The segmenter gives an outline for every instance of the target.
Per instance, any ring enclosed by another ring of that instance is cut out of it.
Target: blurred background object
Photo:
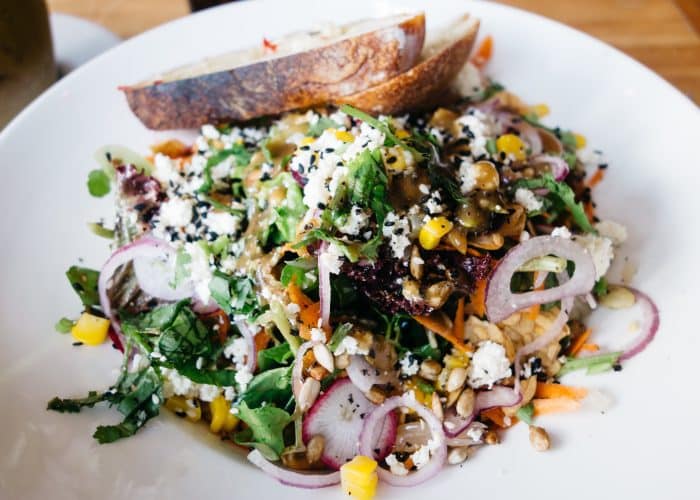
[[[697,102],[700,102],[700,0],[565,0],[501,0],[501,2],[557,20],[587,33],[616,47],[655,71]],[[47,0],[51,11],[64,12],[80,16],[102,24],[124,38],[129,37],[162,23],[188,14],[193,6],[198,9],[225,2],[225,0]],[[460,2],[454,2],[455,9],[461,9]]]
[[[1,0],[0,5],[0,130],[20,110],[36,96],[53,83],[56,77],[56,70],[53,58],[53,52],[47,10],[43,0]]]

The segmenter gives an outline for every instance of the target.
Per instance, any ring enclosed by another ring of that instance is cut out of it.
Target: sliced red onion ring
[[[144,236],[135,241],[121,247],[114,252],[107,260],[101,269],[98,281],[98,292],[102,309],[106,317],[110,319],[115,330],[119,334],[121,334],[118,318],[113,314],[109,298],[107,292],[109,282],[117,269],[135,259],[135,258],[152,259],[159,259],[166,253],[172,251],[172,248],[165,242],[149,236]]]
[[[471,415],[464,417],[457,415],[456,411],[452,408],[446,413],[443,425],[446,436],[450,438],[455,438],[468,428],[468,427],[481,412],[496,407],[507,407],[516,405],[522,400],[522,396],[519,391],[516,392],[509,387],[501,386],[495,386],[491,389],[477,392],[474,405],[474,409]]]
[[[323,242],[320,247],[318,255],[319,289],[320,310],[322,327],[330,327],[331,294],[330,273],[325,261],[324,254],[328,249],[328,242]]]
[[[518,311],[536,304],[542,304],[589,293],[595,284],[595,269],[592,259],[585,249],[571,240],[549,236],[538,236],[520,243],[511,249],[498,264],[491,276],[486,291],[486,308],[488,320],[493,323],[498,323]],[[568,282],[546,290],[521,293],[511,293],[510,285],[513,274],[524,264],[529,260],[546,255],[553,255],[573,261],[575,265],[575,272],[572,278]]]
[[[447,437],[446,442],[448,446],[455,447],[472,446],[482,444],[482,440],[474,440],[469,434],[472,429],[478,429],[482,431],[488,428],[488,427],[480,422],[471,422],[461,433],[454,437]]]
[[[303,359],[306,352],[321,342],[315,341],[308,341],[301,344],[296,353],[292,373],[292,384],[293,394],[297,403],[303,382],[303,376],[302,372],[303,368]]]
[[[389,383],[395,379],[395,375],[390,372],[383,372],[369,364],[363,356],[354,354],[351,358],[350,363],[346,369],[348,376],[354,385],[363,392],[367,392],[371,389],[373,385],[380,385]]]
[[[269,475],[284,484],[291,486],[310,489],[322,488],[335,485],[340,483],[340,472],[324,473],[304,473],[290,470],[279,466],[269,461],[257,450],[253,450],[247,457],[248,460]]]
[[[412,409],[427,423],[431,431],[433,441],[436,447],[429,462],[421,468],[404,476],[398,476],[381,467],[377,467],[377,472],[381,480],[391,485],[401,487],[408,487],[418,485],[434,476],[444,466],[447,455],[446,439],[441,423],[430,410],[416,401],[412,395],[406,394],[389,398],[381,405],[374,409],[370,415],[366,418],[360,438],[360,446],[359,451],[361,455],[373,456],[374,439],[376,428],[390,412],[403,407]]]
[[[544,154],[533,157],[531,161],[537,163],[537,162],[549,164],[553,175],[556,181],[563,181],[568,175],[570,170],[568,165],[564,159],[557,156]]]
[[[254,373],[257,366],[257,355],[255,341],[255,333],[245,320],[238,320],[233,322],[243,337],[246,339],[248,346],[248,354],[246,357],[245,367],[252,373]]]
[[[649,343],[653,340],[658,330],[660,322],[659,313],[657,306],[651,298],[642,292],[632,288],[628,288],[635,296],[636,300],[643,309],[642,323],[640,326],[641,333],[631,346],[626,349],[624,353],[620,356],[619,361],[623,361],[632,357],[644,350]]]

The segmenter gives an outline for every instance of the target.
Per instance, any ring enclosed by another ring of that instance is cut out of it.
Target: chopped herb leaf
[[[99,272],[92,269],[75,266],[71,266],[66,273],[66,275],[72,287],[76,292],[85,307],[99,306],[100,302],[97,285],[99,277]]]

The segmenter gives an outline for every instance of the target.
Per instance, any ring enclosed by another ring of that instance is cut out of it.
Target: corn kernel
[[[377,462],[370,457],[359,455],[340,467],[341,479],[341,486],[345,494],[359,500],[370,500],[375,497],[378,478],[376,471]]]
[[[416,401],[424,405],[425,406],[430,407],[432,400],[432,394],[433,393],[429,394],[423,391],[418,384],[418,377],[412,377],[412,378],[404,382],[404,388],[406,392],[413,391]]]
[[[201,418],[201,408],[182,396],[174,396],[167,399],[165,403],[166,408],[179,415],[184,415],[190,422],[198,422]]]
[[[405,170],[407,166],[406,159],[404,155],[404,151],[400,147],[395,146],[384,150],[383,148],[382,153],[384,164],[387,170],[398,172]]]
[[[239,421],[238,417],[230,413],[230,404],[223,396],[219,395],[210,403],[211,418],[210,427],[211,432],[216,433],[220,433],[221,431],[230,432],[235,429]]]
[[[76,340],[88,345],[98,345],[104,342],[107,336],[110,323],[108,319],[103,318],[87,313],[83,313],[71,330],[71,334]]]
[[[299,145],[302,146],[311,144],[317,140],[313,137],[303,137],[300,142]]]
[[[397,138],[402,139],[409,137],[410,137],[410,133],[404,129],[399,129],[397,130],[396,130],[395,134]]]
[[[575,133],[574,135],[576,143],[576,148],[579,149],[584,148],[586,145],[586,139],[583,135]]]
[[[443,360],[446,368],[451,369],[458,368],[466,368],[469,364],[469,357],[464,353],[460,353],[447,354]]]
[[[450,232],[453,227],[453,223],[448,220],[444,217],[431,218],[426,224],[424,224],[419,233],[419,242],[424,249],[430,250],[436,248],[440,242],[441,238]]]
[[[336,130],[335,133],[335,137],[339,140],[347,143],[348,142],[352,142],[354,141],[354,137],[350,132],[341,130]]]
[[[512,156],[517,160],[524,160],[526,157],[526,148],[524,142],[517,136],[513,134],[505,134],[497,138],[496,144],[498,151]]]
[[[541,118],[546,116],[550,114],[550,109],[547,104],[541,103],[543,104],[540,104],[534,105],[529,108],[529,111],[537,115],[537,117]]]

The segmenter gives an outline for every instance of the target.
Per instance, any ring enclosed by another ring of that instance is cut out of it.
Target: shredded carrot
[[[592,343],[586,343],[581,346],[580,351],[591,352],[596,352],[600,350],[598,344]]]
[[[514,425],[518,422],[517,418],[513,416],[507,418],[510,420],[506,420],[506,416],[503,411],[501,407],[496,407],[481,412],[481,416],[490,420],[500,427],[505,429]]]
[[[481,69],[487,64],[490,59],[492,55],[493,49],[493,39],[491,35],[487,35],[472,56],[470,60],[472,64]]]
[[[470,247],[467,248],[467,253],[473,256],[480,257],[482,257],[482,253],[475,249]]]
[[[466,346],[461,338],[456,337],[453,333],[452,325],[449,324],[449,321],[441,321],[441,316],[434,313],[426,316],[413,316],[413,319],[426,328],[434,332],[454,345],[454,347],[463,352],[473,352],[470,348]]]
[[[591,175],[591,177],[587,180],[586,184],[588,188],[593,188],[603,180],[604,176],[604,170],[599,168],[600,169],[597,169],[595,173]]]
[[[532,321],[535,321],[540,312],[541,307],[540,304],[535,304],[528,309],[526,314],[526,318]],[[543,281],[539,286],[535,288],[536,291],[540,291],[544,289],[545,285]],[[538,276],[538,272],[535,272],[535,281]]]
[[[588,202],[584,204],[584,211],[589,221],[593,222],[594,218],[594,209],[593,204],[592,202]]]
[[[592,332],[590,328],[580,334],[575,340],[570,349],[569,354],[574,357],[581,351],[583,345],[586,343]]]
[[[535,396],[537,398],[551,399],[564,398],[579,400],[583,399],[587,395],[588,390],[584,388],[569,386],[558,384],[543,382],[538,382],[536,389]]]
[[[454,322],[453,323],[453,334],[455,338],[460,339],[464,338],[464,297],[460,297],[458,300],[457,305]]]
[[[485,302],[486,296],[487,279],[477,281],[473,292],[470,296],[470,301],[466,308],[466,312],[469,314],[473,314],[481,317],[485,316],[486,310]]]
[[[255,335],[254,340],[256,351],[257,352],[266,348],[271,338],[269,334],[263,329],[262,329]]]
[[[540,398],[532,400],[535,416],[540,416],[548,414],[575,411],[579,409],[582,404],[577,400],[569,398],[561,398],[539,399]]]
[[[301,337],[307,340],[311,339],[311,330],[317,326],[320,318],[320,302],[314,302],[307,296],[303,292],[294,282],[290,282],[287,288],[288,295],[291,301],[300,307],[299,317],[300,323],[299,333]]]

